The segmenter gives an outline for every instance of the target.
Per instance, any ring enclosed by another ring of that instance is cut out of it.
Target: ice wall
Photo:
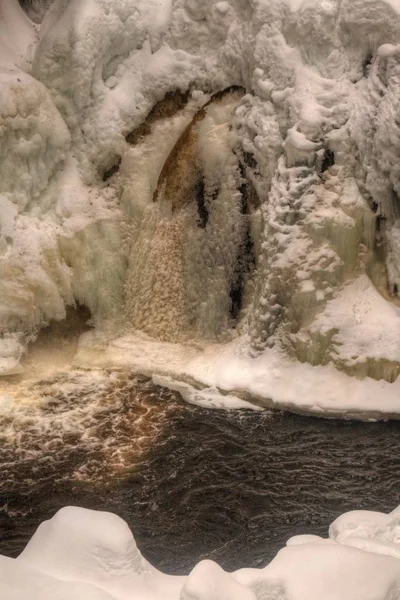
[[[267,0],[157,0],[54,0],[39,28],[25,16],[16,0],[4,0],[0,14],[1,41],[0,152],[0,326],[2,334],[2,372],[16,368],[25,344],[48,320],[65,318],[65,307],[78,302],[88,307],[103,342],[136,328],[161,341],[225,341],[242,334],[242,349],[254,356],[272,347],[294,359],[314,365],[331,364],[352,376],[397,379],[400,347],[394,338],[399,325],[397,302],[400,283],[399,232],[398,106],[400,10],[396,2],[383,0],[301,1]]]

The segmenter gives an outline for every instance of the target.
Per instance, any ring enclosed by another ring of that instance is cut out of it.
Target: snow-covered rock
[[[136,596],[146,598],[157,598],[160,591],[165,590],[166,597],[176,597],[181,584],[181,578],[161,574],[143,558],[127,525],[123,520],[113,514],[80,509],[75,507],[68,507],[59,511],[52,519],[41,524],[35,534],[17,560],[21,564],[64,581],[74,581],[97,586],[118,598],[129,599]]]
[[[331,540],[309,535],[293,537],[271,563],[262,569],[243,569],[228,574],[212,561],[206,560],[199,563],[187,577],[166,576],[150,565],[141,555],[126,523],[115,515],[72,507],[62,508],[52,519],[41,524],[25,549],[16,560],[0,556],[0,577],[2,600],[52,600],[56,598],[62,600],[339,600],[397,600],[400,596],[400,554],[395,556],[395,550],[400,553],[399,520],[396,510],[389,515],[365,511],[346,513],[333,523],[330,530]],[[383,534],[389,537],[382,541]]]

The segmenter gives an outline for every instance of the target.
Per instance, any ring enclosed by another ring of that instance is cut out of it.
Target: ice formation
[[[122,0],[54,0],[39,26],[28,18],[16,0],[3,0],[0,10],[0,372],[17,373],[26,346],[49,321],[65,319],[66,307],[80,304],[89,308],[95,332],[83,338],[76,362],[87,365],[119,364],[175,378],[171,385],[207,386],[215,396],[219,389],[284,406],[333,413],[398,415],[400,347],[400,186],[399,153],[400,4],[394,0]],[[48,3],[28,2],[31,17],[38,21]],[[219,373],[221,351],[227,362]],[[181,357],[169,363],[169,352]]]
[[[365,511],[356,511],[344,514],[331,525],[328,540],[311,534],[292,537],[271,563],[261,569],[244,568],[229,574],[211,560],[200,561],[187,577],[165,575],[148,563],[141,554],[126,523],[114,514],[72,507],[62,508],[52,519],[41,524],[23,552],[15,559],[0,556],[0,576],[3,600],[31,600],[33,596],[38,600],[72,600],[230,600],[352,600],[397,600],[400,596],[400,518],[397,509],[389,514]]]

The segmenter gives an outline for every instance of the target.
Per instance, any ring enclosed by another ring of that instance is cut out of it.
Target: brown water
[[[329,523],[344,511],[355,509],[392,510],[399,502],[400,422],[370,424],[309,418],[276,412],[230,411],[213,411],[188,405],[177,394],[156,386],[148,380],[122,373],[74,371],[40,383],[31,392],[37,399],[2,417],[0,423],[0,462],[2,469],[0,485],[0,553],[15,556],[20,552],[40,521],[51,516],[59,507],[68,504],[113,511],[128,521],[145,556],[159,568],[172,573],[186,573],[201,558],[210,557],[229,569],[245,566],[259,566],[268,562],[291,535],[302,533],[326,535]]]

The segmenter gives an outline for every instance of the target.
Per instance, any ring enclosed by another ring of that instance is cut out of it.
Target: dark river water
[[[400,502],[400,422],[364,423],[311,418],[276,412],[216,411],[188,405],[175,393],[158,387],[143,378],[117,374],[93,383],[88,376],[76,373],[74,386],[61,378],[38,384],[42,401],[0,418],[0,554],[17,556],[39,523],[67,504],[112,511],[128,522],[144,555],[157,567],[167,572],[184,574],[203,557],[211,558],[230,570],[246,566],[261,566],[268,563],[291,535],[303,533],[326,535],[329,524],[341,513],[355,509],[390,511]]]

